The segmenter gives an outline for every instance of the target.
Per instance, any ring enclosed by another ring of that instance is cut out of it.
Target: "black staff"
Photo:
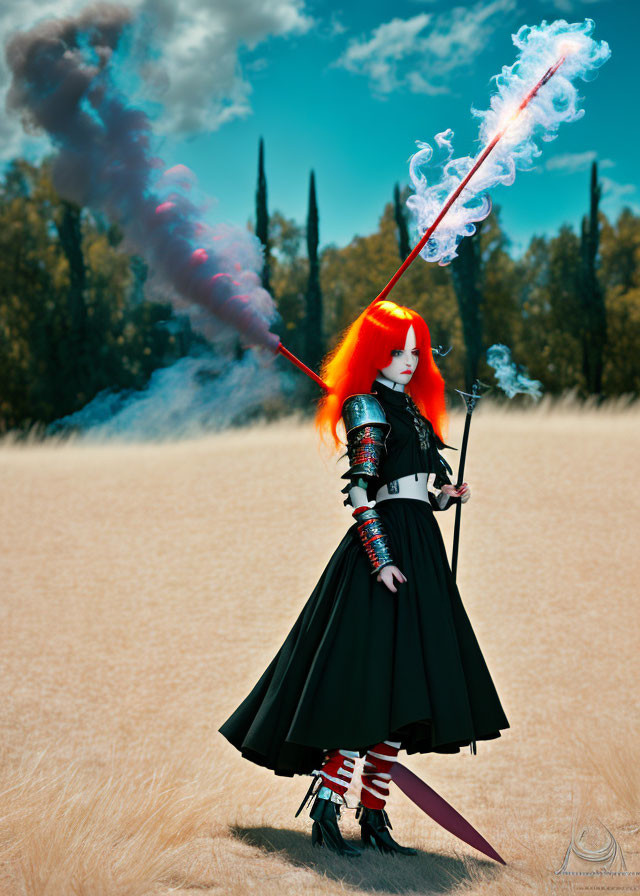
[[[456,488],[460,488],[463,482],[467,446],[470,427],[471,417],[477,401],[482,395],[479,394],[479,389],[482,385],[490,389],[487,385],[476,379],[473,384],[471,393],[465,393],[460,390],[456,390],[463,398],[467,409],[461,451]],[[461,515],[462,503],[461,501],[456,504],[455,524],[451,566],[454,580],[456,579],[457,562]]]

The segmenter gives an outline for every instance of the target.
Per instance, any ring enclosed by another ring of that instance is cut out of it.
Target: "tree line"
[[[103,389],[143,389],[153,371],[207,346],[205,339],[191,330],[188,319],[155,294],[143,259],[123,252],[120,229],[94,212],[65,201],[53,189],[49,161],[36,165],[18,158],[8,166],[0,183],[0,433],[44,425],[80,409]],[[477,376],[491,383],[493,370],[486,364],[485,349],[497,342],[509,345],[514,360],[553,395],[571,389],[583,397],[629,394],[637,398],[640,389],[640,218],[627,208],[611,223],[601,209],[597,163],[593,163],[580,234],[565,224],[554,237],[533,237],[522,259],[512,259],[497,207],[459,247],[459,257],[445,267],[416,260],[393,290],[393,300],[419,310],[429,325],[433,344],[453,349],[437,360],[449,387],[468,387]],[[263,286],[273,294],[280,318],[272,328],[287,346],[314,370],[344,330],[381,289],[412,249],[404,205],[409,190],[396,185],[374,232],[340,248],[330,245],[320,250],[319,205],[314,171],[310,171],[307,218],[303,224],[268,209],[264,143],[260,140],[255,210],[250,224],[264,248]],[[300,373],[298,407],[312,411],[318,387]],[[282,410],[291,408],[290,396]]]
[[[541,382],[545,392],[557,395],[571,389],[578,397],[599,399],[624,394],[636,399],[640,393],[640,218],[626,207],[612,223],[600,208],[601,190],[596,162],[592,164],[579,235],[564,224],[554,237],[534,236],[522,258],[515,260],[509,252],[509,239],[501,227],[499,206],[495,205],[489,217],[477,225],[476,233],[459,243],[458,256],[447,267],[416,260],[396,285],[390,298],[419,311],[428,323],[434,345],[453,350],[437,360],[448,386],[468,389],[477,377],[493,383],[493,369],[486,362],[486,350],[495,343],[507,344],[518,369]],[[276,212],[270,219],[269,240],[262,243],[270,260],[271,278],[292,350],[313,362],[335,343],[340,334],[379,292],[410,253],[412,246],[404,204],[411,190],[395,185],[391,201],[384,207],[376,233],[356,238],[345,248],[327,247],[320,254],[319,278],[310,247],[308,261],[301,250],[305,228]],[[312,172],[306,233],[317,239],[318,211]],[[316,321],[324,321],[322,333]]]

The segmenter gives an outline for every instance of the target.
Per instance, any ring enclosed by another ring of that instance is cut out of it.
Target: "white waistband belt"
[[[424,501],[429,503],[428,491],[432,491],[436,496],[442,493],[433,487],[433,481],[435,478],[435,473],[417,472],[418,479],[415,478],[416,474],[411,474],[400,478],[394,481],[395,485],[391,483],[383,486],[377,491],[375,499],[377,503],[383,500],[389,500],[395,498],[410,498]],[[389,484],[398,491],[389,491]]]

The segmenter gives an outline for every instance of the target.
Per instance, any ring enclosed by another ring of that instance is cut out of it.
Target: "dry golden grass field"
[[[532,410],[501,410],[482,403],[474,414],[466,473],[473,497],[464,508],[457,584],[510,723],[499,739],[478,742],[478,753],[412,755],[398,757],[462,813],[506,859],[506,867],[490,861],[437,825],[394,786],[387,806],[398,842],[419,848],[415,858],[365,854],[354,861],[311,847],[308,810],[293,818],[311,778],[282,778],[245,760],[216,730],[249,691],[279,648],[352,518],[341,500],[340,464],[320,453],[311,425],[298,419],[163,444],[1,444],[1,650],[0,896],[141,896],[145,894],[435,894],[535,894],[591,891],[614,884],[616,893],[640,891],[640,876],[558,876],[573,831],[595,850],[610,830],[630,871],[640,872],[640,633],[638,608],[640,495],[638,476],[640,408],[619,406],[583,409],[544,402]],[[455,511],[436,515],[450,551]],[[344,810],[342,828],[349,840],[360,836],[353,811]],[[448,442],[459,446],[464,417],[452,414]],[[568,870],[587,867],[573,855]],[[347,799],[357,801],[356,781]],[[619,852],[611,868],[622,870]]]

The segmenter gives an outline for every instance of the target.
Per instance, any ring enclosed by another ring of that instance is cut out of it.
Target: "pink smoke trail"
[[[212,336],[211,319],[219,323],[213,334],[231,328],[243,335],[247,343],[277,351],[280,339],[268,329],[277,312],[272,299],[261,286],[257,273],[262,265],[260,243],[246,231],[219,230],[215,234],[197,220],[198,209],[178,191],[165,196],[166,187],[190,188],[193,178],[185,166],[176,166],[157,179],[159,161],[151,155],[152,126],[144,111],[129,106],[113,85],[109,63],[132,18],[132,11],[120,5],[97,4],[72,17],[45,21],[10,38],[5,53],[13,77],[6,101],[9,109],[20,113],[27,128],[47,131],[58,152],[54,162],[54,184],[61,195],[78,204],[103,211],[120,225],[130,246],[148,260],[152,271],[171,287],[175,304],[184,308],[195,305],[205,313],[200,321]]]

